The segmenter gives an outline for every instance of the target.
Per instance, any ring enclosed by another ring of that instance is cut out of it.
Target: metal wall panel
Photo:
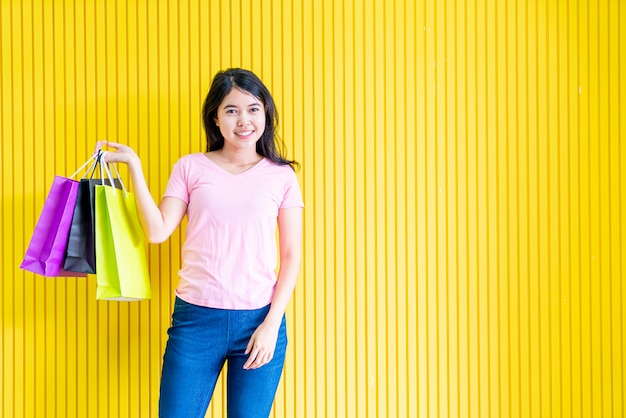
[[[287,315],[291,343],[273,417],[615,417],[624,415],[624,302],[626,149],[623,144],[626,7],[619,1],[375,0],[94,1],[6,0],[0,1],[1,105],[0,110],[1,168],[0,417],[155,417],[161,364],[180,262],[181,229],[166,243],[148,248],[154,296],[150,302],[96,302],[94,278],[42,278],[18,269],[54,175],[69,175],[89,156],[96,140],[109,139],[129,144],[138,151],[155,200],[163,193],[172,164],[183,154],[205,150],[199,110],[215,71],[238,65],[255,71],[272,90],[280,112],[280,131],[290,155],[303,164],[298,174],[305,199],[304,252],[301,276]],[[207,416],[225,416],[225,385],[221,379]]]

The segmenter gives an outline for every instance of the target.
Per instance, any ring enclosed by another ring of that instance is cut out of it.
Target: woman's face
[[[256,151],[256,143],[261,137],[264,132],[266,119],[264,105],[260,100],[249,93],[235,88],[234,87],[218,106],[215,122],[224,138],[224,148],[244,149],[249,147]]]

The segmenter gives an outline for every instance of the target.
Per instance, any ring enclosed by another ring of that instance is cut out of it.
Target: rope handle
[[[99,156],[101,175],[101,180],[102,186],[105,186],[104,181],[105,183],[105,178],[104,174],[106,170],[107,178],[108,178],[113,189],[113,194],[116,194],[116,189],[113,176],[112,175],[109,166],[112,166],[116,174],[123,191],[124,191],[124,197],[127,197],[127,191],[123,182],[120,176],[116,166],[112,163],[108,163],[104,162],[104,156],[110,151],[100,151]]]
[[[87,170],[87,172],[88,172],[93,169],[95,170],[95,167],[98,162],[100,157],[100,153],[96,153],[98,154],[93,154],[81,167],[76,170],[77,171],[68,178],[73,178],[87,166],[91,161],[95,159],[95,160]],[[92,174],[93,176],[93,171]]]

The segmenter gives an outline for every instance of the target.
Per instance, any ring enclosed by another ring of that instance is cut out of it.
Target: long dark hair
[[[264,105],[266,119],[264,132],[261,137],[256,143],[256,152],[260,155],[269,159],[277,164],[288,165],[295,169],[299,164],[284,157],[284,145],[276,133],[276,128],[278,124],[278,114],[272,97],[268,89],[258,77],[250,71],[238,68],[232,68],[218,72],[215,76],[204,103],[202,111],[203,121],[207,139],[206,152],[222,149],[224,145],[224,139],[215,121],[219,105],[234,87],[248,93],[260,100]]]

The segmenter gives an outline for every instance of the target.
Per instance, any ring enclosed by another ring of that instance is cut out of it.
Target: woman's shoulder
[[[292,165],[285,163],[281,163],[273,161],[269,158],[265,156],[264,161],[266,162],[266,166],[270,169],[281,172],[287,172],[294,173],[295,175],[295,171]]]
[[[181,176],[185,178],[191,178],[195,177],[200,173],[204,171],[205,167],[203,163],[203,159],[207,159],[203,153],[191,153],[178,157],[178,158],[173,165],[172,171],[172,175],[177,176]]]
[[[194,168],[202,164],[207,158],[205,154],[200,152],[192,153],[181,156],[175,161],[175,166],[183,167],[186,169]]]
[[[290,188],[299,183],[297,175],[291,165],[278,163],[274,162],[267,158],[266,157],[264,167],[265,179],[271,179],[271,182],[277,186],[283,188]]]
[[[273,161],[266,157],[263,162],[263,169],[266,173],[270,174],[279,178],[288,179],[296,178],[297,177],[295,172],[291,165],[278,163]]]
[[[207,158],[205,154],[201,152],[194,152],[196,153],[191,153],[180,156],[177,161],[181,162],[194,162]]]

